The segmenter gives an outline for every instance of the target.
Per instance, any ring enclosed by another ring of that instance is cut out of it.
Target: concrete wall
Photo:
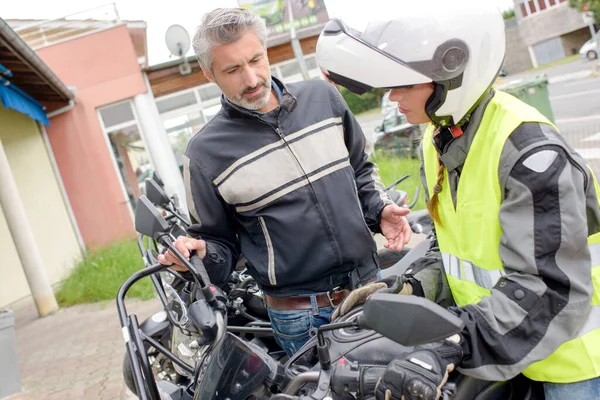
[[[130,98],[138,94],[145,93],[146,89],[136,55],[127,27],[123,25],[66,42],[40,49],[36,52],[66,85],[76,87],[76,105],[72,110],[51,119],[51,124],[47,131],[78,225],[85,243],[89,246],[106,244],[134,234],[133,223],[126,197],[122,189],[118,173],[113,162],[111,151],[97,115],[97,108]]]
[[[516,19],[515,18],[505,22],[506,44],[505,69],[508,74],[512,74],[524,71],[533,68],[527,47],[521,35]]]
[[[7,109],[0,105],[0,136],[23,204],[39,250],[52,284],[57,283],[65,277],[81,255],[75,231],[69,217],[49,155],[37,123],[28,117],[16,111]],[[0,209],[0,253],[2,258],[0,262],[0,308],[31,294],[13,241],[4,216],[4,210]]]
[[[546,9],[524,18],[521,15],[519,5],[521,1],[515,0],[515,7],[517,18],[521,31],[522,37],[528,47],[540,42],[572,32],[580,29],[586,27],[582,17],[582,13],[576,9],[568,6],[568,2],[564,2],[557,6]]]

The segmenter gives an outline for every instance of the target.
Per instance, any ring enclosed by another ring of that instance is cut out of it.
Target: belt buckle
[[[326,295],[329,301],[332,308],[335,308],[336,307],[334,303],[333,299],[330,293],[332,292],[328,291],[327,290]]]

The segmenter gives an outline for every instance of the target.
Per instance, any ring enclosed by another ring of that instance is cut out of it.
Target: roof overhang
[[[37,55],[13,30],[1,17],[0,20],[0,64],[10,70],[12,74],[9,81],[30,96],[47,106],[47,112],[65,106],[70,100],[74,99],[74,95],[69,89],[49,68]]]

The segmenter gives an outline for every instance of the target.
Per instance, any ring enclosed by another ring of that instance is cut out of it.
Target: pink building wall
[[[91,246],[106,244],[116,240],[134,235],[133,221],[112,159],[111,150],[101,126],[96,109],[147,92],[131,38],[125,25],[112,28],[66,42],[39,49],[37,53],[40,57],[66,85],[76,87],[76,104],[72,110],[51,118],[47,133],[72,207],[85,244]]]

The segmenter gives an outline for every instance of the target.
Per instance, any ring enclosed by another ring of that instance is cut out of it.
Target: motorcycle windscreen
[[[241,339],[231,334],[227,334],[213,352],[209,361],[199,379],[199,385],[195,395],[195,399],[245,399],[262,386],[270,372],[269,366]]]

